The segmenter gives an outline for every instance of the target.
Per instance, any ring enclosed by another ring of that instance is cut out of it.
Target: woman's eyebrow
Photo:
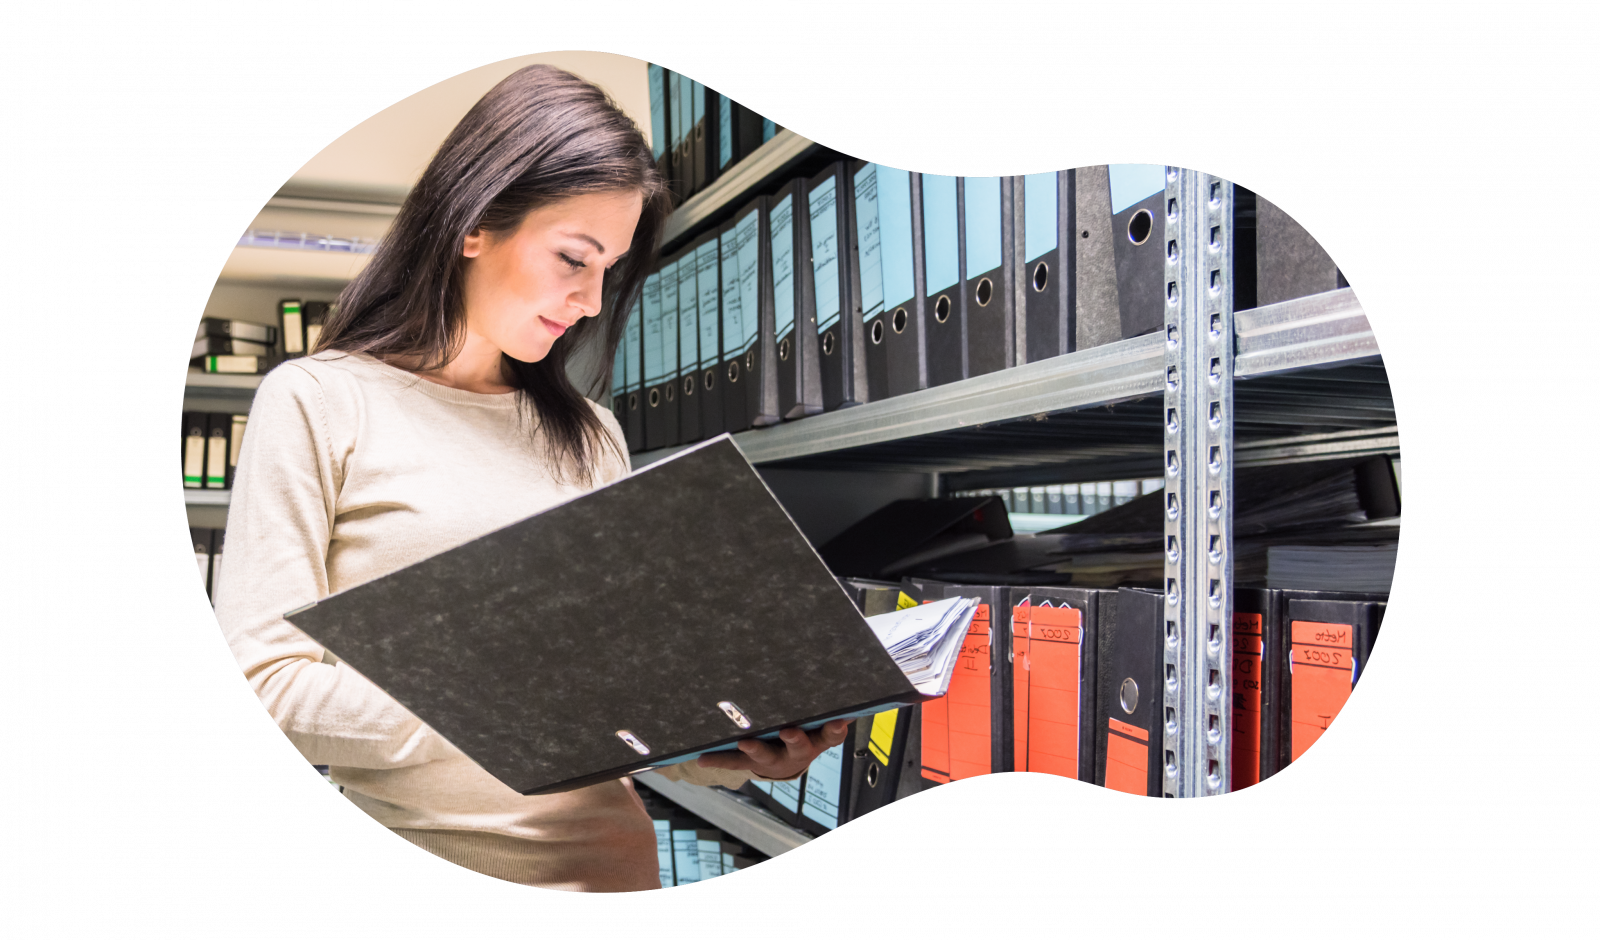
[[[564,232],[569,237],[585,241],[593,245],[601,254],[605,254],[605,249],[602,243],[593,237],[587,234],[575,232]]]

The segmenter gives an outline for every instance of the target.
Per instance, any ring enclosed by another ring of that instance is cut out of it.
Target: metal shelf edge
[[[186,374],[185,390],[226,391],[243,391],[252,392],[258,389],[264,376],[255,374],[246,375],[232,374],[219,374],[191,371]]]
[[[732,170],[699,193],[687,200],[669,216],[662,235],[662,246],[668,245],[719,210],[748,192],[750,188],[804,155],[815,143],[784,128],[749,156],[735,164]]]
[[[199,489],[184,488],[185,506],[228,506],[230,502],[231,490]]]
[[[686,810],[702,818],[755,849],[769,856],[776,856],[811,841],[811,837],[784,824],[780,821],[762,814],[714,789],[671,780],[651,771],[632,777],[634,781],[645,786]]]
[[[1363,309],[1350,287],[1235,313],[1236,353],[1234,375],[1245,378],[1301,369],[1347,363],[1380,355],[1379,348]]]

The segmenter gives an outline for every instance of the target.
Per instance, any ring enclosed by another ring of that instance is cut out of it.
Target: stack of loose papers
[[[941,697],[948,689],[955,662],[979,603],[977,598],[956,597],[937,602],[870,617],[866,621],[889,654],[919,693]]]

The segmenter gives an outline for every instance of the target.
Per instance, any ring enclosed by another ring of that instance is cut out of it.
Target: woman
[[[629,781],[618,780],[562,794],[528,798],[505,787],[389,697],[288,624],[279,613],[426,558],[616,478],[629,468],[616,419],[572,388],[565,369],[576,348],[595,343],[609,364],[656,248],[668,208],[665,188],[638,128],[599,89],[555,68],[534,65],[509,76],[480,100],[454,129],[412,190],[371,264],[346,288],[314,355],[275,368],[257,393],[232,493],[218,618],[242,669],[280,727],[313,764],[326,764],[351,801],[408,840],[455,863],[510,881],[571,890],[630,890],[659,887],[654,830]],[[845,721],[808,733],[788,728],[780,745],[743,741],[738,753],[709,755],[666,772],[691,783],[737,786],[749,778],[790,779],[845,735]]]

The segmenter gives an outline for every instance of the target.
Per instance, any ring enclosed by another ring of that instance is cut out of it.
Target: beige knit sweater
[[[264,379],[253,404],[232,493],[216,610],[225,635],[247,679],[281,728],[311,763],[330,765],[332,778],[355,804],[403,837],[451,861],[505,880],[571,890],[635,890],[659,886],[653,827],[629,782],[619,780],[553,796],[523,796],[506,787],[368,680],[333,658],[280,614],[458,545],[583,492],[553,480],[512,394],[479,394],[437,385],[366,356],[322,353],[281,365]],[[682,765],[667,773],[693,783],[739,786],[749,775]],[[611,457],[598,472],[596,486],[627,473],[626,463]],[[610,412],[594,407],[619,444],[622,434]]]

